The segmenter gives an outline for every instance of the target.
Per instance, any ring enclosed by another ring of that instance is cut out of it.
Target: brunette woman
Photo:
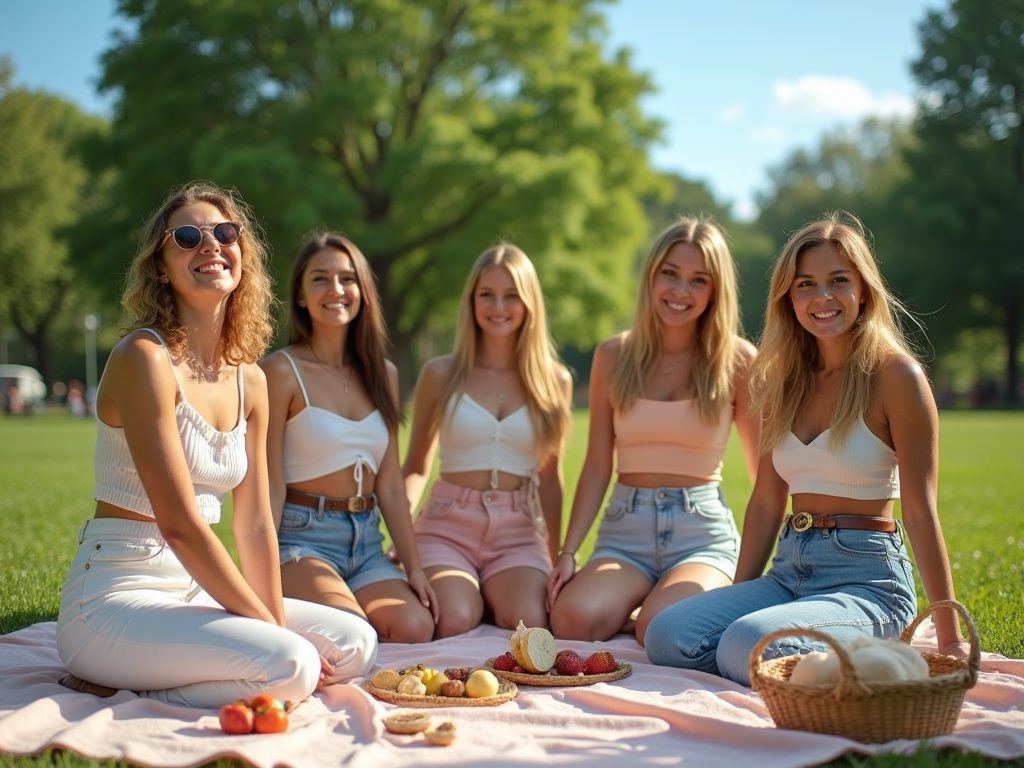
[[[374,279],[364,255],[349,239],[335,233],[319,233],[306,238],[293,265],[289,291],[290,346],[263,361],[270,393],[269,458],[272,508],[279,531],[283,594],[366,616],[385,642],[429,642],[435,629],[436,601],[420,563],[398,458],[397,432],[400,421],[397,370],[385,357],[387,338]],[[380,522],[382,514],[405,569],[404,573],[384,555]]]

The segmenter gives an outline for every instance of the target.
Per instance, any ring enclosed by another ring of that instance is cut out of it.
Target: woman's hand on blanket
[[[320,691],[325,687],[327,678],[331,677],[334,673],[334,668],[323,655],[319,656],[321,668],[321,670],[315,690]]]
[[[439,610],[437,598],[422,567],[409,570],[411,571],[407,574],[410,586],[416,593],[419,598],[421,603],[430,610],[435,624],[437,624],[439,617]]]
[[[557,560],[548,581],[548,587],[546,603],[546,608],[549,612],[554,604],[562,588],[572,579],[576,572],[576,564],[571,552],[564,552]]]

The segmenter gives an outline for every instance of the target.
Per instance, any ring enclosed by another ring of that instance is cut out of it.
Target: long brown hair
[[[168,219],[180,208],[205,202],[213,205],[229,220],[243,225],[238,242],[241,255],[241,276],[239,284],[229,297],[218,351],[221,360],[231,365],[254,362],[262,357],[273,336],[272,314],[276,303],[266,265],[268,250],[249,208],[234,190],[221,188],[207,182],[190,182],[172,193],[145,225],[139,248],[128,271],[121,300],[124,314],[120,333],[122,337],[135,330],[148,327],[159,331],[174,357],[179,360],[185,352],[188,334],[178,318],[173,288],[169,283],[161,282],[162,249],[158,249],[165,236]]]
[[[395,433],[404,419],[389,385],[386,363],[386,353],[389,343],[374,274],[365,257],[354,243],[344,236],[333,232],[317,231],[307,235],[300,248],[292,268],[289,285],[289,343],[294,344],[309,343],[314,332],[309,310],[299,304],[304,274],[312,257],[323,249],[330,248],[347,254],[351,259],[360,291],[361,305],[346,334],[345,355],[364,383],[374,404],[384,419],[390,432]]]
[[[778,445],[791,429],[796,418],[812,396],[815,371],[819,364],[819,352],[815,337],[801,326],[795,315],[789,295],[800,255],[810,248],[831,242],[860,275],[863,283],[864,303],[857,322],[850,331],[849,354],[832,420],[828,444],[831,449],[840,446],[868,406],[874,375],[885,361],[895,355],[914,356],[903,332],[896,321],[896,313],[905,310],[887,289],[868,240],[866,231],[859,218],[838,210],[805,225],[792,235],[780,253],[772,272],[765,326],[758,355],[751,371],[752,408],[761,409],[764,416],[760,449],[763,454]]]
[[[569,431],[571,419],[570,405],[560,373],[562,369],[554,343],[548,330],[543,296],[538,278],[532,262],[522,250],[511,244],[501,244],[486,250],[475,262],[467,278],[461,298],[450,366],[435,413],[431,415],[432,430],[438,428],[448,403],[464,394],[466,382],[475,362],[476,349],[481,333],[475,319],[473,294],[481,274],[492,267],[503,267],[510,273],[526,311],[526,316],[518,334],[516,346],[516,367],[527,394],[527,405],[542,460],[560,449]]]
[[[712,422],[717,421],[723,406],[731,400],[738,355],[739,314],[737,292],[736,267],[721,231],[710,219],[681,217],[660,233],[645,261],[632,328],[625,336],[620,356],[613,372],[610,399],[613,408],[621,412],[629,409],[643,393],[644,384],[661,351],[663,331],[654,309],[653,288],[661,265],[671,248],[678,243],[689,243],[701,248],[714,290],[710,304],[697,320],[699,343],[695,346],[692,368],[693,385],[702,419]]]

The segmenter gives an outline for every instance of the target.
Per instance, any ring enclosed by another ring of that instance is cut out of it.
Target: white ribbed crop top
[[[327,409],[312,406],[295,362],[286,350],[281,350],[292,366],[307,406],[285,423],[283,449],[284,479],[286,484],[314,479],[354,466],[354,478],[358,484],[358,494],[363,495],[363,466],[369,467],[373,473],[377,474],[390,440],[390,434],[382,415],[377,409],[359,421],[347,419]]]
[[[175,408],[175,416],[200,515],[204,521],[211,524],[219,521],[223,497],[243,480],[249,467],[245,447],[246,421],[244,417],[244,393],[242,368],[238,367],[239,414],[236,426],[230,432],[221,432],[212,427],[186,399],[172,364],[171,369],[182,398]],[[123,428],[106,425],[97,414],[98,431],[94,459],[96,480],[94,498],[146,516],[154,517],[152,505],[143,487],[126,441]],[[169,363],[171,358],[163,339],[154,329],[142,329],[154,334],[167,351]]]
[[[440,430],[440,451],[441,471],[451,473],[488,470],[495,474],[500,471],[519,476],[529,477],[538,471],[539,455],[528,408],[524,405],[500,420],[466,393],[450,399]]]
[[[828,445],[828,434],[832,428],[827,429],[805,446],[791,430],[773,451],[773,464],[780,477],[789,484],[789,494],[812,493],[861,500],[894,499],[900,497],[900,484],[896,453],[869,430],[861,415],[841,448],[831,451]]]

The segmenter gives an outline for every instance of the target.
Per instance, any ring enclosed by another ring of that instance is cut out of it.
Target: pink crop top
[[[691,476],[710,482],[720,482],[722,463],[733,418],[733,407],[730,403],[722,409],[717,423],[710,424],[701,418],[696,398],[674,401],[661,401],[638,398],[626,412],[615,410],[613,416],[618,473],[659,473]]]
[[[292,367],[303,395],[306,407],[286,422],[283,443],[283,471],[286,484],[314,479],[354,466],[354,478],[358,484],[358,494],[363,495],[363,467],[367,467],[377,474],[391,437],[386,424],[378,409],[358,421],[345,418],[329,410],[311,405],[304,384],[293,359],[286,351],[282,350]]]

